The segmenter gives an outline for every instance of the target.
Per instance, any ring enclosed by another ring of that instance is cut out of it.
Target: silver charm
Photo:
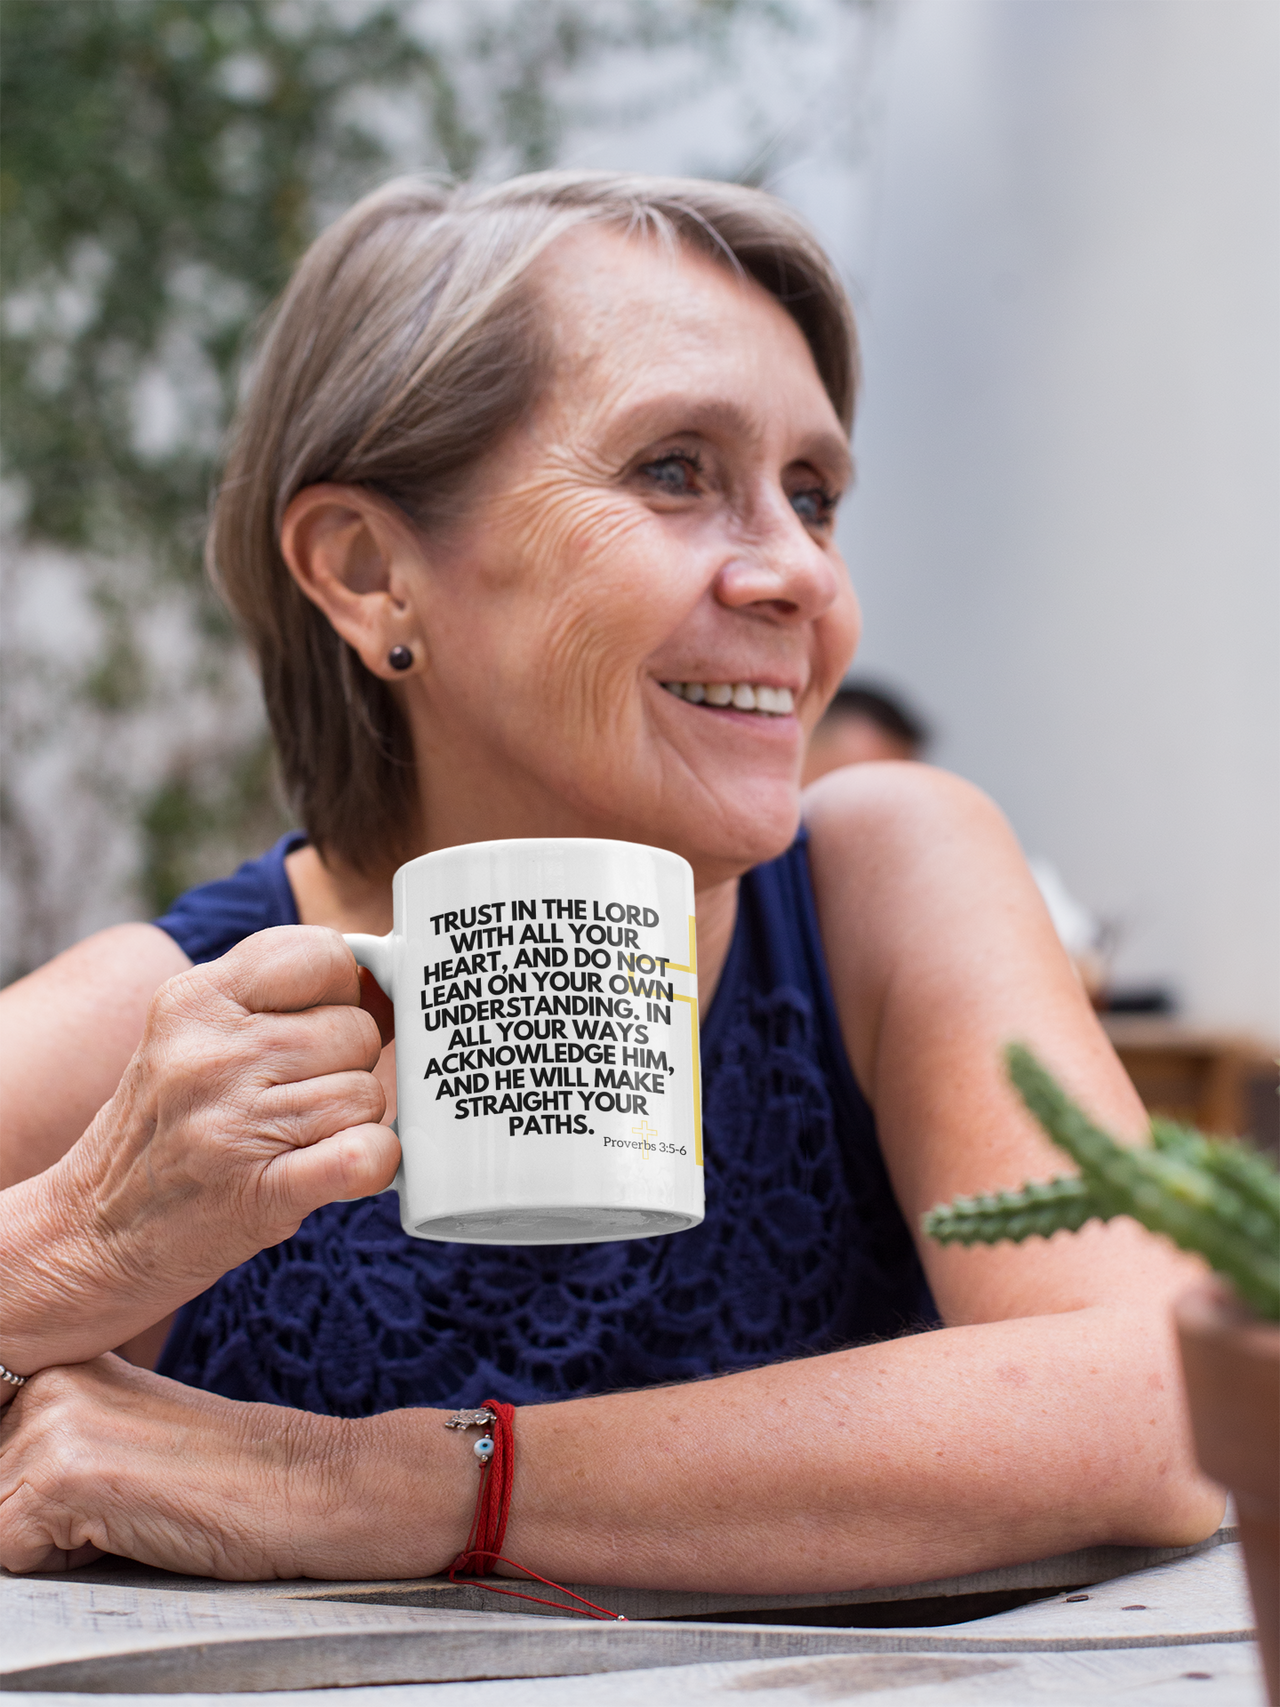
[[[453,1429],[464,1429],[472,1427],[489,1428],[496,1420],[495,1413],[486,1408],[470,1410],[460,1410],[452,1414],[446,1421],[444,1426]]]

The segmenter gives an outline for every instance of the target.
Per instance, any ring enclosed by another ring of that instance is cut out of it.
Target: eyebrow
[[[618,436],[677,437],[682,433],[735,435],[758,439],[758,426],[736,400],[710,397],[693,397],[681,392],[645,398],[623,413],[614,424]],[[825,428],[802,436],[794,461],[816,462],[842,486],[852,483],[854,466],[851,451],[843,435]],[[652,421],[652,432],[645,431]]]

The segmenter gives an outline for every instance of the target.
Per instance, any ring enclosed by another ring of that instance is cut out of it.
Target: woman
[[[999,1045],[1026,1037],[1106,1123],[1138,1133],[1144,1118],[1065,961],[1008,828],[975,790],[919,765],[869,765],[828,777],[799,804],[801,749],[853,654],[859,615],[832,538],[855,390],[853,324],[831,267],[796,217],[761,193],[730,186],[564,173],[473,192],[398,182],[363,202],[313,247],[283,301],[242,416],[212,529],[211,563],[258,654],[282,764],[307,832],[153,924],[104,931],[5,993],[13,1183],[4,1195],[8,1309],[0,1356],[22,1385],[4,1421],[0,1561],[18,1571],[74,1565],[102,1549],[190,1572],[236,1577],[397,1577],[440,1571],[463,1544],[475,1489],[474,1458],[443,1415],[495,1394],[523,1405],[507,1553],[544,1575],[577,1581],[793,1592],[941,1577],[1099,1542],[1184,1544],[1212,1530],[1221,1504],[1192,1466],[1165,1316],[1187,1265],[1128,1224],[1049,1244],[968,1252],[913,1244],[921,1210],[956,1193],[1016,1184],[1053,1163],[999,1074]],[[418,1244],[401,1236],[386,1188],[396,1164],[393,1066],[338,931],[386,931],[393,867],[423,850],[498,837],[569,835],[653,841],[685,855],[696,874],[710,1213],[702,1228],[663,1241],[532,1251]]]

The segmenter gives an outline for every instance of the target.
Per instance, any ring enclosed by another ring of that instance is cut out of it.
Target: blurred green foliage
[[[50,542],[81,554],[97,628],[96,654],[76,678],[68,715],[86,719],[110,720],[166,713],[155,659],[140,638],[142,619],[161,602],[183,609],[186,685],[192,695],[225,693],[237,642],[199,567],[205,511],[249,333],[317,228],[394,167],[498,175],[555,164],[560,141],[559,79],[603,56],[693,45],[722,73],[732,31],[746,17],[782,31],[795,27],[794,9],[775,0],[521,0],[475,5],[349,0],[6,0],[0,14],[0,203],[6,230],[0,265],[4,334],[0,365],[5,483],[26,542]],[[251,851],[281,823],[262,724],[217,718],[200,751],[183,742],[154,775],[128,774],[113,790],[139,841],[137,888],[143,905],[154,910],[234,853]],[[25,809],[11,791],[0,803],[6,823],[17,824]],[[27,868],[40,867],[27,836]]]
[[[236,365],[246,327],[279,287],[312,232],[314,187],[319,180],[355,191],[382,162],[376,143],[341,117],[342,93],[356,83],[429,85],[439,70],[386,7],[345,28],[317,7],[301,35],[282,28],[281,8],[259,0],[8,0],[0,17],[0,207],[6,224],[1,276],[7,304],[3,365],[5,465],[24,482],[29,529],[68,545],[120,549],[143,536],[171,568],[192,566],[217,436],[233,398]],[[176,357],[192,346],[205,361],[202,419],[175,419],[168,434],[140,425],[138,383],[163,356],[166,337]]]

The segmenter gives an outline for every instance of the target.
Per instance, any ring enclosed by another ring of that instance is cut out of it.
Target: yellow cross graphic
[[[632,1133],[642,1139],[646,1151],[650,1146],[650,1142],[658,1136],[657,1129],[649,1127],[647,1120],[642,1120],[640,1124],[632,1127]]]

